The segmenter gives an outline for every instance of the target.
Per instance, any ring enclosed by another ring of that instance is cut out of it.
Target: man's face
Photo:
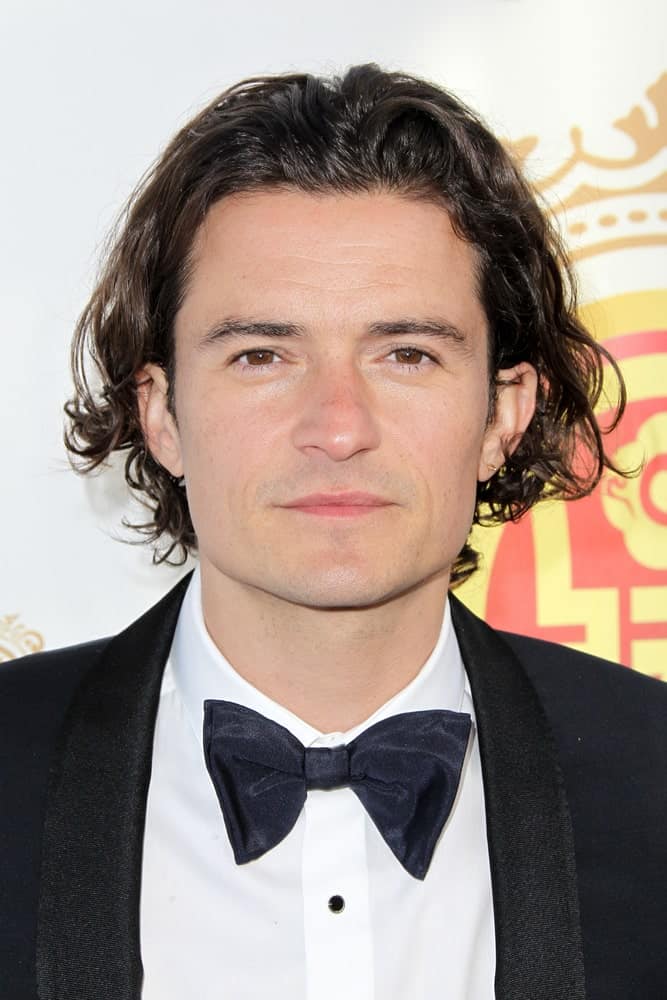
[[[474,251],[454,234],[445,210],[433,204],[388,193],[314,196],[292,190],[228,197],[212,207],[195,241],[192,273],[175,327],[176,358],[175,423],[167,411],[163,373],[149,366],[153,380],[144,412],[144,425],[153,455],[174,474],[184,476],[204,574],[262,591],[282,600],[313,607],[362,607],[376,604],[439,577],[446,587],[448,570],[467,537],[473,514],[477,481],[492,475],[487,463],[501,465],[500,441],[517,429],[505,413],[488,423],[487,323],[476,288]]]

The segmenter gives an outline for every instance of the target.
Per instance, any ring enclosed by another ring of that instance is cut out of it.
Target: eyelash
[[[269,348],[256,348],[237,353],[230,360],[230,364],[235,365],[243,370],[255,370],[261,372],[272,365],[270,364],[251,365],[249,364],[239,365],[240,360],[252,354],[266,354],[274,357],[279,357],[278,353],[273,349]],[[416,352],[433,364],[437,364],[438,360],[435,356],[422,348],[415,345],[403,344],[402,345],[391,347],[387,354],[390,355],[400,351],[411,352]],[[414,372],[429,366],[422,364],[395,363],[404,371]]]

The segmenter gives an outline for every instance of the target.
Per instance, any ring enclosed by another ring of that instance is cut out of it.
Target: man
[[[333,81],[298,75],[246,81],[221,95],[175,138],[133,199],[75,338],[75,395],[68,405],[68,447],[90,470],[117,450],[127,450],[126,479],[150,507],[146,531],[163,559],[197,551],[198,569],[122,635],[3,667],[7,779],[2,866],[7,926],[2,960],[3,998],[78,998],[286,997],[654,1000],[665,995],[665,688],[630,671],[542,642],[493,632],[447,592],[476,568],[467,539],[472,521],[514,519],[544,496],[574,498],[591,491],[608,461],[594,413],[606,355],[577,321],[567,264],[552,230],[507,153],[475,116],[447,93],[423,81],[362,65]]]

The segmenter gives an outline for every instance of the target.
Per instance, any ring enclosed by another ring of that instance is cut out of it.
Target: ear
[[[499,370],[496,374],[497,389],[494,415],[486,430],[481,451],[478,472],[478,481],[484,482],[492,477],[518,445],[535,412],[538,379],[535,368],[525,361],[511,368]]]
[[[166,374],[160,366],[153,364],[147,364],[137,373],[136,380],[139,417],[146,444],[153,458],[174,476],[179,477],[183,475],[180,437],[175,419],[168,406],[168,384]]]

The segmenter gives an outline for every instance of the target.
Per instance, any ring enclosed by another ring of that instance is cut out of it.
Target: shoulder
[[[485,658],[481,668],[492,681],[494,656],[501,658],[508,654],[536,696],[536,708],[544,714],[555,739],[559,758],[568,782],[572,781],[590,791],[605,786],[610,795],[615,782],[617,791],[622,787],[631,800],[636,792],[651,790],[667,813],[666,795],[657,794],[658,776],[667,772],[667,684],[616,663],[554,643],[493,629],[457,601],[452,600],[452,612],[459,641],[469,645],[473,635]]]
[[[41,703],[50,704],[52,708],[63,699],[67,700],[84,674],[95,661],[110,641],[105,638],[55,650],[37,653],[0,663],[0,698],[7,712],[11,706],[36,708]]]
[[[667,822],[667,786],[663,780],[667,768],[667,684],[626,667],[555,644],[509,633],[497,633],[511,648],[536,692],[555,738],[575,824],[585,816],[587,827],[595,828],[597,841],[606,840],[614,829],[622,842],[621,832],[637,824],[646,831],[663,831]]]
[[[73,694],[84,675],[95,663],[108,644],[108,638],[50,651],[33,654],[0,664],[0,704],[2,708],[2,724],[0,728],[0,746],[5,747],[7,756],[16,766],[20,763],[22,751],[31,759],[42,749],[50,748]]]
[[[486,661],[493,660],[494,655],[509,655],[533,688],[548,715],[558,717],[565,716],[574,723],[587,720],[594,724],[603,724],[605,720],[624,719],[627,724],[641,727],[652,722],[661,725],[663,738],[667,728],[667,683],[611,661],[555,643],[493,628],[473,613],[450,593],[452,616],[459,643],[469,644],[473,652],[482,649]],[[493,670],[492,662],[486,662],[484,670]]]
[[[594,721],[597,726],[607,726],[612,722],[622,722],[623,728],[659,726],[663,743],[667,719],[667,683],[613,662],[557,644],[511,633],[499,632],[499,636],[509,645],[543,701],[555,712],[566,712],[573,722]]]
[[[2,717],[0,724],[0,748],[18,746],[30,739],[40,742],[39,734],[51,734],[59,729],[70,702],[86,676],[109,660],[115,670],[135,654],[141,659],[158,643],[169,648],[181,603],[191,575],[187,574],[165,595],[139,618],[117,635],[45,652],[36,653],[0,664],[0,702]]]

